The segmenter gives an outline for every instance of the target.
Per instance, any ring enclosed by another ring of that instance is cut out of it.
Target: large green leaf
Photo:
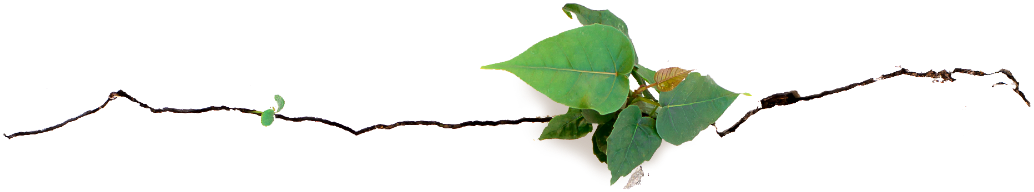
[[[577,15],[579,21],[583,26],[587,25],[598,24],[606,25],[614,27],[620,30],[625,36],[630,38],[626,24],[619,17],[607,10],[593,10],[579,4],[573,3],[567,3],[562,9],[569,18],[572,18],[571,12]],[[651,98],[650,93],[644,93],[647,95]]]
[[[690,141],[709,125],[715,122],[733,102],[739,94],[731,92],[719,86],[708,76],[702,76],[696,72],[692,72],[674,90],[667,92],[660,92],[660,106],[657,110],[657,133],[666,141],[672,144],[677,145]]]
[[[639,107],[631,104],[620,113],[614,125],[614,129],[607,140],[607,158],[608,168],[611,172],[611,186],[621,177],[627,175],[632,172],[635,167],[646,161],[650,160],[652,156],[659,147],[661,142],[661,137],[659,137],[654,127],[655,123],[654,119],[647,117],[643,117]]]
[[[608,114],[616,111],[623,106],[629,87],[628,77],[636,61],[635,53],[630,41],[618,30],[609,26],[596,24],[569,30],[541,41],[509,61],[483,66],[482,69],[499,69],[508,71],[519,77],[528,84],[554,101],[573,108],[584,109],[593,109],[603,114]]]
[[[562,9],[569,18],[573,18],[571,13],[575,13],[577,16],[580,23],[584,25],[601,24],[614,27],[622,31],[626,36],[630,38],[626,24],[617,16],[608,10],[593,10],[579,4],[573,3],[567,3]],[[656,98],[649,92],[643,92],[644,96],[651,99],[656,100]],[[640,84],[642,84],[642,78],[637,73],[633,73],[633,75]],[[649,81],[653,81],[652,73]],[[636,66],[639,66],[637,62]],[[638,61],[637,55],[636,60]]]
[[[607,141],[613,129],[615,121],[610,121],[598,125],[595,132],[594,132],[592,137],[593,151],[594,154],[602,164],[607,162],[607,157],[606,153],[607,149]]]
[[[556,116],[551,119],[546,128],[545,128],[540,136],[539,140],[552,139],[577,139],[586,135],[593,130],[591,123],[585,121],[583,117],[580,109],[569,108],[569,111],[565,114]]]
[[[576,14],[578,19],[581,24],[585,25],[600,24],[612,26],[620,30],[623,34],[628,35],[628,30],[626,24],[619,18],[608,10],[593,10],[579,4],[571,3],[567,3],[562,9],[569,18],[572,18],[571,12],[572,13]]]

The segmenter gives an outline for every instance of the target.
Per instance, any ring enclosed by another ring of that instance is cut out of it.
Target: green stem
[[[635,78],[636,78],[636,84],[638,84],[640,88],[642,87],[646,87],[646,84],[642,84],[645,82],[642,76],[641,77],[637,71],[636,73],[636,69],[638,69],[638,67],[632,69],[632,77]]]
[[[635,94],[636,94],[642,93],[642,96],[657,101],[658,99],[652,96],[654,95],[647,93],[646,93],[645,89],[648,89],[654,85],[645,86],[647,85],[643,83],[647,83],[643,77],[637,72],[636,72],[639,67],[637,65],[636,67],[632,69],[632,78],[636,78],[636,84],[638,84],[640,88],[636,89]]]

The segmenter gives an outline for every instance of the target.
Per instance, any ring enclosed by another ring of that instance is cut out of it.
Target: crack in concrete
[[[900,75],[908,75],[931,78],[933,82],[940,78],[944,82],[954,82],[955,78],[950,74],[967,74],[981,76],[987,75],[986,73],[970,69],[954,68],[949,72],[945,70],[934,70],[923,72],[908,71],[908,69],[903,68],[896,71],[880,75],[880,78],[869,78],[864,81],[817,94],[806,96],[801,96],[794,90],[784,92],[770,95],[760,100],[762,106],[752,109],[737,122],[727,129],[718,133],[719,136],[724,136],[727,134],[735,132],[737,127],[753,115],[758,113],[762,109],[770,108],[774,106],[792,104],[801,101],[805,101],[819,98],[824,96],[849,90],[859,86],[874,84],[879,79],[887,78]],[[1016,80],[1007,69],[999,69],[994,73],[1000,73],[1011,79],[1012,83],[1016,87],[1012,89],[1024,99],[1029,107],[1031,102],[1027,102],[1027,98],[1020,94],[1020,86]]]

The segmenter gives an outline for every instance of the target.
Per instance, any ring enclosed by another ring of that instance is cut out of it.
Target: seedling
[[[638,58],[624,22],[608,10],[592,10],[577,4],[567,4],[562,8],[569,18],[573,12],[584,26],[576,28],[542,40],[511,60],[481,67],[485,69],[505,70],[517,76],[525,82],[554,101],[570,107],[567,113],[553,118],[538,139],[578,139],[592,132],[592,123],[600,124],[593,136],[594,153],[600,161],[607,164],[612,177],[609,183],[613,184],[621,177],[627,175],[644,162],[649,160],[660,145],[662,139],[676,146],[690,141],[708,126],[714,123],[740,94],[747,95],[751,94],[731,92],[718,85],[711,77],[676,67],[665,68],[655,72],[639,64]],[[641,86],[633,91],[629,86],[629,75]],[[661,95],[659,101],[645,90],[652,87]]]

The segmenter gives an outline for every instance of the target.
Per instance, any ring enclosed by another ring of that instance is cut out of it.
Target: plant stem
[[[642,84],[645,82],[642,76],[641,77],[637,71],[636,73],[636,68],[639,68],[637,67],[632,69],[632,77],[635,78],[636,78],[636,84],[638,84],[640,88],[647,86],[645,85],[647,84]]]
[[[644,78],[638,74],[636,68],[632,68],[632,78],[636,78],[636,82],[639,86],[639,88],[636,88],[636,90],[635,94],[639,94],[642,93],[642,96],[650,99],[657,100],[652,94],[644,93],[642,92],[645,90],[653,87],[653,85],[658,85],[656,84],[651,84],[648,86],[642,83],[647,83]]]
[[[652,96],[653,95],[647,96],[646,92],[645,94],[644,92],[648,89],[653,88],[653,86],[657,86],[657,84],[651,84],[648,86],[644,87],[640,86],[640,87],[636,89],[636,94],[642,93],[643,95],[643,97],[648,97],[652,99],[657,99]]]

